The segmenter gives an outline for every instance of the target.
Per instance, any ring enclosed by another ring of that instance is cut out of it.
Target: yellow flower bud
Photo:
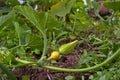
[[[60,56],[60,55],[58,51],[54,51],[50,54],[52,55],[48,58],[52,60],[57,60]]]

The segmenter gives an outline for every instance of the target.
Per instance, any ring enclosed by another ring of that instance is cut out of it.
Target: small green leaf
[[[118,39],[119,37],[120,39],[120,29],[116,30],[115,29],[114,33]]]
[[[19,39],[19,45],[23,45],[22,44],[21,40],[24,38],[24,29],[20,26],[18,22],[14,22],[15,30],[17,35]]]
[[[66,75],[65,80],[75,80],[75,77],[73,76],[69,76],[71,75],[67,76]]]
[[[72,7],[76,0],[67,0],[59,2],[51,7],[51,12],[53,15],[57,15],[63,17],[68,13],[69,13]]]
[[[10,80],[18,80],[16,78],[9,70],[4,64],[0,63],[0,69],[5,73],[6,73]]]
[[[22,76],[22,80],[30,80],[30,77],[26,75],[24,76]]]
[[[18,48],[17,49],[16,54],[22,56],[24,56],[26,53],[24,48],[22,47]]]
[[[14,17],[14,12],[10,12],[9,14],[1,16],[0,19],[0,28],[3,28],[1,27],[9,24],[13,21]]]
[[[40,50],[38,49],[36,49],[34,50],[35,54],[40,54]]]

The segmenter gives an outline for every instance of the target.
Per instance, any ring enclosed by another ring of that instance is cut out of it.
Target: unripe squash
[[[63,55],[67,54],[73,50],[74,50],[74,47],[78,44],[78,40],[75,40],[75,41],[64,44],[63,45],[59,47],[59,51],[61,55]]]

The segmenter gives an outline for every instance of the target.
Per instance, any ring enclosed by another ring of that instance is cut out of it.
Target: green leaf
[[[114,11],[118,11],[119,10],[120,12],[120,1],[116,1],[114,2],[104,2],[103,5],[108,8],[111,9],[116,10]]]
[[[19,45],[23,45],[22,44],[21,40],[24,38],[24,29],[20,26],[18,22],[14,22],[15,30],[17,35],[19,39]]]
[[[22,80],[30,80],[30,77],[26,75],[24,76],[22,76]]]
[[[6,49],[4,50],[0,50],[0,63],[11,64],[14,60],[15,57],[7,50]]]
[[[17,80],[15,77],[4,64],[0,63],[0,67],[3,72],[6,73],[10,80]]]
[[[27,45],[33,49],[37,49],[36,48],[40,50],[41,52],[43,49],[43,39],[41,39],[38,35],[32,34],[28,34],[26,38],[26,41]]]
[[[72,7],[76,0],[67,0],[59,2],[51,7],[51,12],[53,15],[57,15],[63,17],[68,13],[69,13]]]
[[[9,24],[13,21],[14,17],[14,12],[10,12],[9,14],[1,16],[0,19],[0,28],[3,28],[1,27]]]
[[[75,80],[75,76],[69,76],[71,75],[67,76],[66,75],[65,80]]]
[[[33,23],[40,32],[43,33],[43,32],[45,28],[48,15],[48,13],[42,12],[40,13],[34,10],[32,7],[28,6],[17,6],[13,8],[22,14],[32,23]]]
[[[1,7],[0,9],[0,13],[7,13],[11,11],[10,7],[8,7],[4,6],[6,7]]]
[[[116,30],[115,29],[114,33],[118,39],[119,37],[120,39],[120,29]]]
[[[51,31],[51,29],[52,31],[54,27],[58,27],[61,26],[62,23],[58,21],[56,21],[58,20],[49,15],[48,18],[48,19],[46,23],[46,28]]]
[[[39,12],[35,11],[32,7],[28,6],[17,6],[13,8],[25,16],[30,22],[34,24],[39,31],[43,34],[45,30],[49,27],[49,29],[53,29],[51,28],[59,25],[59,22],[53,18],[47,13],[49,12]]]
[[[26,52],[25,53],[25,48],[23,47],[19,47],[21,48],[17,48],[16,53],[17,55],[21,56],[25,56]]]
[[[9,6],[13,6],[21,4],[19,2],[19,0],[3,0],[4,2],[9,4]]]

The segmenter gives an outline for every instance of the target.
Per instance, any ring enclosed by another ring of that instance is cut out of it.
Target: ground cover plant
[[[29,0],[4,0],[0,2],[0,80],[119,80],[120,78],[119,73],[120,75],[120,16],[120,0],[111,1],[107,0],[105,1],[97,0],[99,1],[89,0],[86,2],[86,0]]]

